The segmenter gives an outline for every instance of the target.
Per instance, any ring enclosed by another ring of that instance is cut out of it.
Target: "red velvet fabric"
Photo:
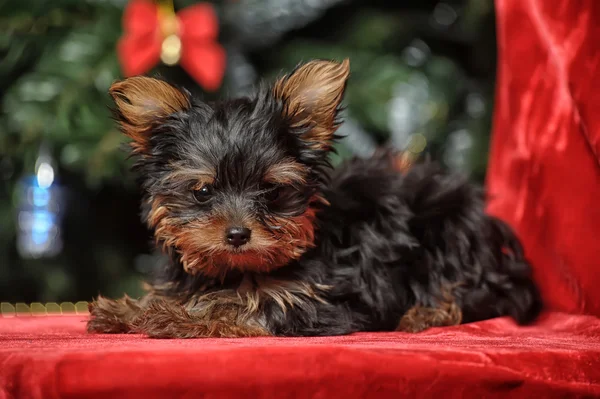
[[[535,275],[549,309],[600,315],[600,91],[600,0],[497,0],[499,57],[497,94],[488,184],[490,196],[489,211],[504,219],[516,229],[535,268]]]
[[[136,335],[87,335],[83,317],[64,316],[0,318],[0,399],[17,398],[182,398],[229,398],[252,397],[275,398],[345,398],[454,397],[499,397],[505,395],[524,398],[600,397],[600,319],[590,316],[576,316],[555,313],[544,315],[536,326],[521,328],[505,318],[454,327],[434,329],[420,334],[392,333],[365,333],[342,337],[167,340],[155,340]]]

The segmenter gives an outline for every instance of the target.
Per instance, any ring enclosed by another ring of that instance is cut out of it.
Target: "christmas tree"
[[[123,14],[129,3],[123,0],[0,1],[0,96],[2,111],[0,118],[0,289],[2,301],[65,301],[88,300],[100,291],[105,295],[140,294],[140,277],[154,265],[149,232],[139,221],[139,193],[122,147],[124,140],[110,118],[108,90],[111,83],[123,76],[123,59],[118,59],[117,44],[123,33]],[[335,163],[353,155],[368,156],[377,145],[388,143],[432,158],[481,182],[485,175],[494,84],[495,50],[493,3],[489,0],[415,0],[399,2],[346,0],[226,0],[206,3],[214,10],[218,27],[217,41],[227,55],[223,78],[216,91],[208,91],[185,63],[164,59],[147,71],[187,87],[206,98],[246,94],[261,78],[270,79],[306,60],[316,58],[351,59],[352,76],[347,89],[345,123],[339,132],[347,138],[338,144]],[[194,0],[174,1],[175,12],[199,4]],[[57,237],[49,247],[48,232]],[[40,187],[42,176],[49,186]]]

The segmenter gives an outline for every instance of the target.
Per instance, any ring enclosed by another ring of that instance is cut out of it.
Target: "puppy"
[[[253,96],[206,104],[162,80],[138,76],[115,83],[109,91],[116,104],[114,113],[123,133],[132,139],[131,146],[144,195],[143,217],[168,260],[149,285],[147,295],[138,300],[125,297],[116,301],[100,297],[90,305],[89,331],[97,333],[140,333],[163,338],[342,335],[362,331],[421,331],[431,327],[446,326],[508,315],[520,323],[532,322],[541,310],[541,301],[518,240],[507,225],[485,213],[482,192],[461,177],[448,174],[432,163],[418,163],[403,169],[400,154],[383,149],[369,159],[353,159],[333,172],[328,160],[340,121],[338,115],[349,73],[349,63],[317,60],[300,66],[271,85],[259,88]]]

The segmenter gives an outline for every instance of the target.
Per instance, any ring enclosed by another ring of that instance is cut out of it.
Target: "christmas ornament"
[[[180,64],[206,91],[214,91],[220,87],[224,74],[226,63],[225,51],[217,41],[218,35],[218,20],[212,5],[205,3],[195,4],[175,13],[172,1],[164,1],[156,4],[148,0],[132,0],[126,8],[123,19],[124,33],[118,44],[118,54],[125,76],[132,76],[145,73],[160,61],[167,65]]]
[[[17,223],[18,227],[17,244],[18,251],[23,258],[32,258],[51,257],[57,255],[62,249],[61,217],[63,212],[62,199],[62,191],[56,182],[54,163],[48,152],[42,149],[36,162],[35,175],[25,177],[21,180],[20,191],[20,202]]]

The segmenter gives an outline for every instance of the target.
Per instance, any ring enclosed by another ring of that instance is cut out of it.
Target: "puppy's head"
[[[282,266],[299,257],[313,245],[315,208],[320,199],[319,190],[329,164],[327,159],[338,123],[338,112],[349,71],[349,62],[312,61],[299,67],[270,86],[259,89],[254,96],[209,104],[193,100],[188,93],[157,79],[145,77],[134,77],[115,83],[109,91],[116,103],[115,115],[123,132],[132,139],[132,153],[137,156],[136,167],[142,176],[145,193],[145,217],[157,240],[167,252],[177,253],[186,271],[215,277],[224,275],[230,270],[266,271]]]

